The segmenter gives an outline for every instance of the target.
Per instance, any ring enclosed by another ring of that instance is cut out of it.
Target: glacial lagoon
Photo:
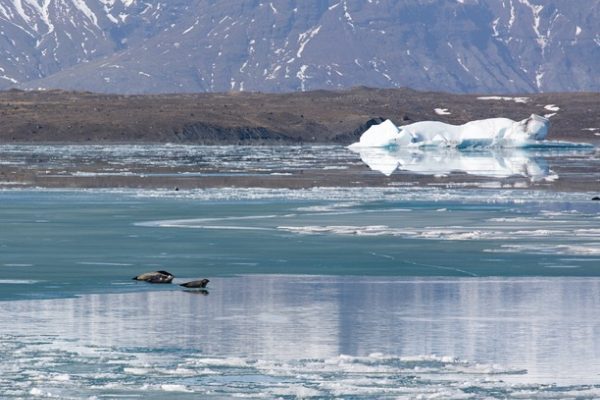
[[[28,149],[0,148],[7,173],[17,171],[0,192],[0,299],[4,313],[0,328],[0,398],[56,397],[64,399],[121,398],[174,399],[247,397],[258,398],[596,398],[600,396],[600,202],[590,200],[598,186],[597,152],[552,152],[527,155],[556,176],[546,181],[525,175],[504,177],[448,173],[425,184],[392,179],[412,172],[395,170],[385,185],[352,186],[353,179],[387,176],[364,165],[359,155],[337,147],[286,149],[258,149],[171,147],[172,153],[207,162],[205,171],[153,146],[129,147],[63,148],[62,153],[38,147],[39,166],[22,160]],[[210,173],[261,174],[276,177],[312,174],[315,170],[341,173],[338,186],[296,188],[278,187],[234,187],[174,188],[182,182],[170,180],[171,175],[193,180]],[[108,174],[110,167],[126,174],[167,174],[164,187],[61,188],[33,186],[26,178],[36,175]],[[177,276],[173,285],[151,285],[130,280],[137,273],[164,268]],[[211,280],[207,291],[187,291],[176,284],[204,276]],[[588,191],[559,190],[558,183],[570,178],[588,186]],[[28,176],[20,168],[34,168]],[[87,154],[89,165],[80,161]]]

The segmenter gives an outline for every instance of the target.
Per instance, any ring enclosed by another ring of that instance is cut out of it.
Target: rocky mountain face
[[[209,92],[220,91],[258,91],[273,92],[345,88],[360,85],[379,87],[410,87],[415,89],[460,92],[519,92],[600,91],[600,23],[600,0],[204,0],[0,0],[0,88],[57,88],[119,93]]]

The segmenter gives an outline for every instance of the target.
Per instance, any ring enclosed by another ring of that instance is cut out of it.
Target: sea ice
[[[524,147],[542,141],[546,138],[550,124],[549,119],[533,114],[522,121],[516,121],[506,118],[494,118],[472,121],[462,125],[453,125],[437,121],[424,121],[398,127],[391,121],[387,120],[378,125],[371,126],[361,137],[359,141],[351,145],[350,148],[375,147],[451,147],[458,148],[483,147]]]

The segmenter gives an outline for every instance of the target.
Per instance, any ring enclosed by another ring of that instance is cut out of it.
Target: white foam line
[[[373,252],[370,253],[370,254],[376,257],[387,258],[385,259],[390,259],[394,260],[396,258],[393,256],[385,254],[381,254]]]
[[[167,228],[177,228],[196,229],[219,230],[237,230],[260,231],[271,231],[275,229],[271,228],[254,227],[244,226],[238,226],[216,225],[185,225],[167,224],[163,224],[156,227]]]
[[[194,224],[208,222],[231,221],[248,220],[270,219],[275,218],[294,217],[297,214],[287,214],[285,215],[276,215],[248,216],[232,217],[210,218],[185,219],[171,220],[161,220],[141,222],[134,223],[134,226],[149,227],[188,227],[203,226]]]
[[[8,267],[29,267],[33,266],[33,264],[23,263],[5,263],[7,264],[3,264],[3,266]]]
[[[413,262],[405,260],[404,261],[404,262],[410,264],[418,266],[423,266],[438,269],[446,270],[450,270],[462,273],[472,277],[476,277],[479,275],[458,268],[441,266],[439,265],[428,264]]]
[[[82,265],[90,265],[109,266],[130,266],[134,264],[125,263],[121,263],[103,262],[87,262],[83,261],[81,262],[77,262],[77,264]]]

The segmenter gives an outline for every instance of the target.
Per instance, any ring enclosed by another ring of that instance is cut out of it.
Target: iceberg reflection
[[[409,171],[418,174],[441,176],[456,172],[460,172],[473,175],[503,178],[514,176],[520,176],[529,178],[533,181],[557,177],[553,173],[544,157],[539,153],[534,153],[523,150],[502,151],[501,149],[491,149],[463,151],[449,148],[424,150],[420,149],[366,148],[350,149],[358,153],[363,161],[373,170],[378,171],[389,177],[395,170]]]

